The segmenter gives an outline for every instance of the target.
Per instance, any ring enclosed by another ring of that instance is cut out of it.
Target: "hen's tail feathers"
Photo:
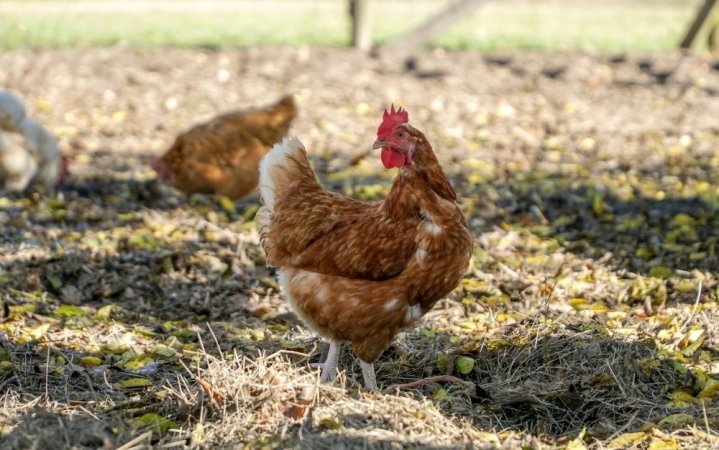
[[[263,206],[258,211],[255,218],[260,232],[260,241],[267,255],[269,265],[273,258],[274,250],[270,233],[270,227],[275,211],[276,205],[291,194],[302,194],[323,189],[316,176],[309,162],[304,146],[296,137],[285,137],[282,142],[275,145],[262,159],[259,166],[260,176],[258,186]]]
[[[298,192],[317,189],[321,187],[309,162],[305,148],[298,138],[290,137],[285,137],[282,142],[275,145],[260,162],[260,168],[259,189],[263,204],[270,212],[274,212],[277,201],[291,192]]]

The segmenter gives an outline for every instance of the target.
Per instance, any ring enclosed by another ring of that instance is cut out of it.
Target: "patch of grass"
[[[50,48],[80,46],[99,47],[122,43],[139,47],[174,46],[178,47],[284,45],[346,46],[349,42],[349,22],[344,1],[293,2],[286,0],[275,0],[268,2],[151,2],[13,1],[0,3],[3,25],[0,29],[0,48]],[[544,1],[512,0],[490,2],[435,41],[433,45],[454,49],[497,50],[518,49],[593,49],[609,51],[628,50],[664,50],[675,48],[696,7],[697,1],[683,2],[674,0],[621,2],[616,0],[593,2],[573,0],[548,0]],[[375,42],[383,42],[421,22],[447,3],[443,2],[389,0],[372,4]]]

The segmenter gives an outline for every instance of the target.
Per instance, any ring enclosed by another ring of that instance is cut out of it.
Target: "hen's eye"
[[[405,135],[405,133],[401,131],[398,133],[398,137],[401,138],[403,138]]]

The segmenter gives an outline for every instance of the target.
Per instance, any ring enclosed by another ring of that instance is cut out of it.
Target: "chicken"
[[[275,104],[264,108],[232,112],[217,117],[209,122],[198,125],[179,135],[171,147],[165,154],[151,162],[152,168],[156,171],[158,178],[187,193],[199,193],[223,195],[233,199],[242,198],[256,188],[259,176],[258,171],[259,161],[267,152],[271,146],[278,142],[285,136],[296,113],[296,107],[292,96],[285,96]]]
[[[399,329],[412,326],[437,302],[457,286],[468,266],[473,246],[473,239],[463,215],[457,204],[455,191],[445,176],[429,142],[422,133],[408,123],[408,112],[392,108],[384,114],[373,149],[381,149],[381,159],[386,169],[400,168],[387,197],[383,202],[366,203],[323,189],[310,165],[304,146],[295,138],[288,138],[274,147],[261,162],[259,189],[263,204],[256,217],[268,266],[278,267],[279,284],[290,305],[307,325],[331,343],[327,359],[321,366],[321,380],[334,380],[340,343],[351,342],[354,353],[359,357],[366,389],[377,389],[373,363],[390,344]]]
[[[26,118],[26,114],[25,109],[21,101],[11,93],[7,91],[0,91],[0,130],[11,131],[17,131],[19,123]]]
[[[69,159],[61,155],[54,137],[51,133],[36,121],[26,116],[25,109],[18,98],[7,92],[0,92],[0,181],[5,189],[15,192],[25,191],[31,184],[38,184],[50,191],[64,183],[69,171]]]

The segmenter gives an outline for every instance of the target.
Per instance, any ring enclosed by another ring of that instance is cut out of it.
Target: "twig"
[[[66,424],[65,424],[61,415],[57,415],[56,418],[60,426],[60,429],[62,432],[65,445],[70,446],[71,441],[68,433]]]
[[[141,443],[143,441],[152,438],[152,431],[147,431],[124,444],[115,450],[130,450],[136,448],[137,444]]]
[[[697,310],[702,291],[702,284],[703,280],[700,280],[697,290],[697,294],[693,306],[692,310],[689,316],[684,322],[682,326],[681,326],[677,335],[681,335],[689,323],[695,315]]]
[[[126,407],[134,406],[141,407],[145,407],[152,404],[146,400],[136,399],[132,399],[125,401],[119,402],[107,408],[103,412],[106,414],[112,411],[125,408]]]
[[[206,323],[208,329],[215,343],[219,353],[220,359],[224,360],[224,355],[219,343],[219,342],[213,330],[211,325],[208,323]],[[198,338],[201,342],[201,338],[198,333]]]
[[[617,430],[608,438],[605,440],[608,442],[612,441],[613,439],[623,432],[628,429],[636,418],[640,411],[638,410],[637,410],[622,427]]]
[[[268,359],[273,359],[279,356],[284,355],[293,355],[302,357],[305,359],[309,359],[313,352],[312,350],[309,354],[304,353],[295,351],[287,350],[279,350],[271,354],[266,357]]]
[[[513,278],[516,279],[520,277],[520,275],[515,271],[505,264],[500,262],[499,261],[498,266],[498,267],[507,274]]]
[[[210,400],[211,404],[216,407],[218,407],[220,401],[224,401],[226,397],[221,392],[217,390],[209,383],[204,380],[197,374],[192,373],[190,370],[182,360],[180,360],[180,364],[184,367],[192,379],[196,380]]]
[[[476,387],[475,383],[465,380],[463,380],[457,377],[449,375],[439,375],[425,378],[413,382],[402,384],[395,384],[388,387],[383,390],[383,393],[389,393],[393,391],[399,391],[399,390],[412,388],[424,385],[429,383],[443,381],[453,382],[468,387]]]
[[[619,378],[616,375],[608,361],[607,363],[606,361],[606,365],[610,371],[617,385],[621,391],[624,398],[628,398],[628,397],[623,387],[620,382]]]
[[[50,352],[50,348],[48,344],[46,347],[47,351],[46,356],[45,379],[45,396],[47,402],[49,398],[49,366]]]

